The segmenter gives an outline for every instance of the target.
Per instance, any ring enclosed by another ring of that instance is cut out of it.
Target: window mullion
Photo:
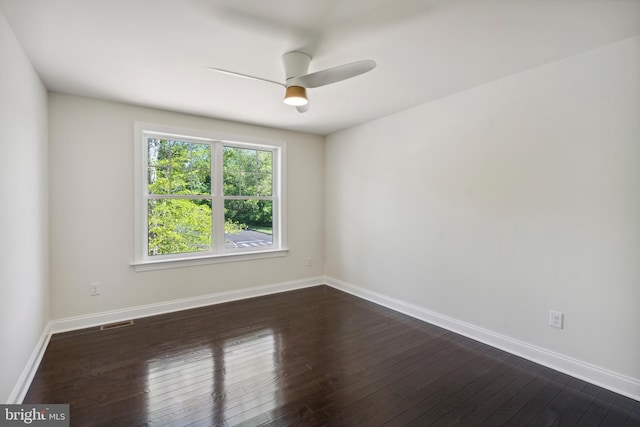
[[[225,235],[224,230],[224,206],[223,161],[224,155],[222,142],[217,142],[213,144],[214,152],[211,164],[212,169],[211,174],[213,183],[212,188],[213,199],[212,206],[212,220],[214,241],[213,248],[216,253],[221,253],[224,248]]]
[[[206,199],[208,200],[213,198],[209,195],[205,194],[149,194],[146,195],[147,199],[178,199],[197,200]]]

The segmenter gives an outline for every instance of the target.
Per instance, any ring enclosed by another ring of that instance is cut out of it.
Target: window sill
[[[147,261],[138,261],[131,264],[136,272],[150,271],[154,270],[178,268],[211,264],[234,262],[281,257],[286,256],[288,249],[279,249],[277,250],[224,254],[212,256],[185,258],[169,260]]]

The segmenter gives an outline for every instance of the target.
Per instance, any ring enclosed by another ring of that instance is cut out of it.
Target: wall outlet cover
[[[563,313],[558,311],[551,310],[549,313],[549,325],[556,328],[563,329]]]

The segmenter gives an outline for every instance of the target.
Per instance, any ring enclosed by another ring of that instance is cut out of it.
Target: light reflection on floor
[[[153,359],[147,362],[147,417],[155,424],[162,424],[163,418],[175,420],[176,412],[180,415],[179,423],[186,424],[198,421],[209,420],[213,423],[220,423],[253,410],[258,414],[276,408],[278,404],[277,348],[273,331],[268,329],[227,340],[221,347],[206,344],[176,353],[167,353],[166,357]]]

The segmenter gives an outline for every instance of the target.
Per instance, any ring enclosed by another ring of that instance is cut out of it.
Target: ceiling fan
[[[376,67],[376,62],[372,60],[362,60],[311,73],[307,73],[312,56],[302,52],[293,51],[284,54],[282,58],[285,72],[285,82],[283,83],[258,77],[247,75],[232,71],[212,67],[208,67],[209,70],[229,75],[265,82],[279,85],[285,88],[284,102],[288,105],[295,106],[298,112],[303,113],[309,110],[309,104],[305,89],[316,88],[351,78],[370,71]]]

